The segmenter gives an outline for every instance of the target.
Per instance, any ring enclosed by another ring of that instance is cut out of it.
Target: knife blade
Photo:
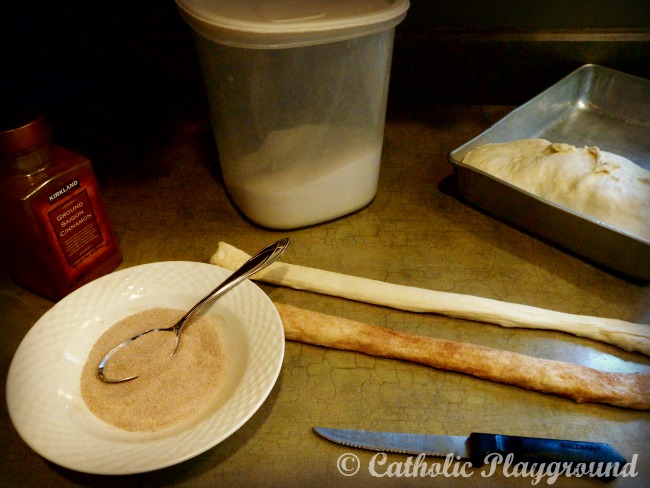
[[[481,433],[472,433],[468,436],[452,436],[341,429],[314,427],[315,433],[332,442],[346,446],[376,451],[439,457],[445,457],[452,454],[456,457],[469,459],[475,468],[484,465],[490,454],[500,454],[504,460],[510,453],[514,462],[545,463],[555,462],[586,463],[617,463],[618,468],[626,464],[625,458],[608,444],[591,442]],[[602,480],[612,480],[611,471],[603,472]]]

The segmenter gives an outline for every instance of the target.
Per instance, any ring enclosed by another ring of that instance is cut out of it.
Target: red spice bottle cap
[[[43,116],[39,117],[24,125],[17,128],[0,132],[0,159],[12,158],[32,151],[40,147],[49,142],[50,138],[50,132]]]

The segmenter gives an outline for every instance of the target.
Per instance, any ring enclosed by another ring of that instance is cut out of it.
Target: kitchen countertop
[[[114,170],[101,174],[102,191],[125,256],[120,268],[158,261],[181,260],[207,262],[221,240],[251,253],[279,236],[290,235],[293,243],[283,259],[288,262],[407,285],[481,296],[579,314],[609,317],[650,324],[650,286],[626,281],[500,222],[458,199],[446,153],[490,126],[514,107],[504,106],[440,106],[424,111],[391,111],[388,116],[378,195],[368,207],[346,217],[314,227],[284,232],[261,229],[245,220],[231,204],[221,184],[207,118],[195,115],[179,120],[172,136],[146,151],[129,151],[119,145],[99,158],[115,158]],[[356,486],[532,486],[534,478],[509,476],[499,469],[492,477],[475,468],[471,477],[373,477],[367,468],[374,453],[333,445],[310,432],[316,426],[462,435],[476,431],[606,442],[618,449],[628,460],[638,453],[637,476],[618,479],[609,486],[634,487],[650,486],[650,465],[647,443],[650,432],[650,413],[572,401],[409,363],[287,342],[284,363],[277,383],[265,403],[244,426],[219,445],[189,461],[151,473],[113,477],[82,474],[56,466],[37,455],[19,437],[8,418],[4,390],[1,415],[0,486],[16,487],[121,486]],[[468,342],[615,371],[650,371],[650,359],[600,343],[556,332],[504,328],[429,314],[415,314],[263,284],[259,285],[273,300],[413,333]],[[11,358],[28,329],[53,304],[10,283],[5,274],[0,274],[0,315],[2,319],[2,378],[6,378]],[[337,469],[338,456],[350,452],[360,457],[360,473],[346,478]],[[600,486],[599,480],[559,478],[554,486]],[[407,460],[403,455],[388,455],[388,462]]]

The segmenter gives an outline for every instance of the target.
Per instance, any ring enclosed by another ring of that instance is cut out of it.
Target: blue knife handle
[[[486,457],[492,453],[501,454],[504,458],[512,452],[514,462],[543,463],[558,462],[587,463],[619,463],[619,471],[627,461],[613,448],[609,444],[566,440],[525,437],[479,433],[472,433],[469,437],[468,441],[472,465],[476,467],[484,465]],[[600,478],[604,481],[611,481],[614,476]]]

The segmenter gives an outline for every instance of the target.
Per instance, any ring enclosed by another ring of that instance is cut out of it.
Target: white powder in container
[[[305,124],[293,128],[275,131],[269,134],[257,152],[235,161],[224,164],[224,177],[229,193],[241,211],[258,224],[277,229],[286,229],[315,224],[341,216],[361,208],[370,202],[376,195],[381,155],[381,142],[368,131],[358,128]]]
[[[113,384],[102,382],[97,375],[97,368],[100,361],[112,347],[137,334],[154,327],[165,327],[175,324],[183,315],[184,311],[160,308],[154,308],[132,315],[115,324],[104,333],[93,347],[83,369],[81,380],[81,392],[83,400],[94,415],[115,427],[134,432],[151,432],[171,427],[199,415],[207,408],[218,393],[224,374],[227,360],[214,318],[194,317],[185,325],[178,350],[170,357],[174,342],[173,333],[151,333],[137,340],[114,355],[105,368],[108,377],[117,378],[139,374],[138,378],[128,382]]]

